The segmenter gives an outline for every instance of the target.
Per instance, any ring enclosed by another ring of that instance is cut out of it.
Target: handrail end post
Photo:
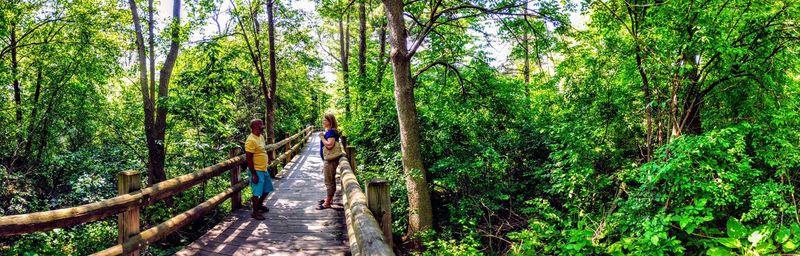
[[[366,191],[367,205],[373,215],[378,223],[382,231],[387,243],[392,248],[394,248],[391,229],[392,225],[391,208],[391,203],[389,191],[389,185],[387,181],[382,179],[373,179],[368,182]]]
[[[140,231],[140,205],[136,205],[118,215],[118,244],[124,244],[129,240],[131,236],[137,235]],[[118,194],[121,195],[127,194],[141,189],[141,173],[137,171],[128,170],[126,171],[122,171],[118,173]],[[139,249],[128,252],[126,255],[138,256],[140,251]]]

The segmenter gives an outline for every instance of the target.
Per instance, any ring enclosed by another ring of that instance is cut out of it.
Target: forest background
[[[403,253],[441,255],[601,255],[713,255],[793,253],[800,242],[800,219],[796,198],[800,161],[800,29],[800,3],[792,0],[620,0],[567,2],[554,0],[304,1],[238,0],[128,0],[12,0],[0,2],[0,215],[22,214],[84,204],[115,196],[116,172],[132,169],[144,171],[148,185],[217,163],[244,140],[250,118],[270,119],[269,133],[274,141],[318,121],[324,112],[336,112],[344,132],[359,149],[359,179],[384,178],[391,182],[394,239]],[[84,255],[109,247],[117,240],[115,218],[73,227],[0,239],[2,254]],[[155,225],[225,189],[228,181],[220,178],[177,195],[172,201],[143,208],[144,226]],[[191,242],[231,211],[225,205],[147,249],[146,255],[171,254]]]

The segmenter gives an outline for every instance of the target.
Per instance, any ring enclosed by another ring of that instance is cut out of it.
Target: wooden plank
[[[316,210],[317,200],[325,197],[325,188],[321,174],[322,160],[318,157],[315,143],[293,143],[292,151],[297,153],[294,161],[286,165],[282,171],[282,179],[273,181],[276,191],[265,201],[270,211],[264,214],[266,219],[262,221],[251,219],[249,210],[243,209],[233,212],[231,216],[176,255],[187,255],[191,252],[210,252],[228,255],[344,255],[350,251],[346,242],[343,207],[341,203],[341,192],[337,192],[334,206],[340,209]],[[313,133],[306,133],[306,139]],[[318,141],[314,137],[311,142]]]
[[[271,243],[263,241],[248,241],[250,242],[235,241],[227,242],[223,243],[210,241],[202,245],[193,245],[192,248],[219,253],[227,254],[231,254],[239,248],[262,249],[273,251],[292,251],[315,250],[346,251],[349,250],[347,246],[341,243],[333,243],[327,241],[323,243],[314,243],[307,241],[300,241],[275,243]]]

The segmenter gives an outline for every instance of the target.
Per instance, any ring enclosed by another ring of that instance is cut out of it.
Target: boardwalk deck
[[[266,220],[260,221],[251,218],[249,207],[238,210],[196,241],[175,255],[350,255],[346,237],[344,213],[341,203],[341,186],[339,181],[333,209],[315,210],[319,200],[325,198],[325,188],[321,171],[322,161],[319,155],[319,137],[315,134],[310,137],[310,143],[289,163],[285,166],[280,179],[273,181],[276,189],[267,199],[265,205],[271,209],[265,216]],[[248,201],[250,195],[243,194],[243,201]]]

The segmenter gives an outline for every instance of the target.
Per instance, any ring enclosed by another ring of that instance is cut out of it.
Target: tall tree
[[[274,0],[268,0],[267,3],[268,33],[268,43],[269,73],[269,90],[267,102],[267,107],[266,126],[268,143],[272,145],[275,141],[275,133],[274,129],[275,125],[275,104],[276,96],[275,98],[277,78],[277,68],[275,52],[275,25],[273,16]],[[274,151],[270,151],[268,157],[271,163],[275,158]]]
[[[8,22],[7,33],[3,35],[8,44],[0,49],[0,59],[4,59],[6,55],[10,53],[11,73],[15,119],[17,123],[23,123],[24,101],[23,103],[22,69],[20,62],[20,51],[26,48],[39,45],[46,45],[52,43],[57,32],[63,29],[63,25],[58,26],[58,24],[64,23],[65,15],[61,12],[57,12],[42,14],[44,17],[34,17],[28,12],[33,12],[42,9],[41,5],[29,3],[18,0],[14,0],[3,3],[0,7],[5,10],[9,10],[8,15],[4,17],[0,20]],[[23,136],[18,136],[17,143],[25,148],[30,147],[31,141]],[[41,77],[37,75],[36,85],[36,89],[40,89],[41,83]],[[23,151],[19,154],[27,155],[29,151]]]
[[[350,114],[350,106],[349,83],[349,58],[350,54],[349,49],[350,40],[349,27],[349,12],[348,14],[349,4],[348,7],[344,9],[339,20],[340,52],[340,60],[342,67],[343,82],[345,94],[345,102],[346,100],[345,110],[346,114]]]
[[[676,1],[668,3],[644,0],[622,1],[596,2],[599,11],[619,26],[630,43],[636,69],[642,83],[645,113],[647,158],[652,154],[653,142],[654,133],[653,122],[659,129],[665,124],[671,131],[668,135],[674,138],[686,134],[702,134],[702,109],[710,95],[754,82],[766,86],[770,85],[764,79],[774,71],[775,64],[771,64],[776,57],[798,42],[791,9],[797,6],[793,1],[766,2],[762,1]],[[669,111],[663,115],[653,113],[653,108],[660,105],[653,96],[654,92],[665,94]],[[660,23],[663,17],[680,13],[680,19],[667,25]],[[657,141],[670,141],[659,137]]]
[[[0,24],[0,59],[6,65],[0,65],[0,83],[7,84],[3,88],[0,103],[2,109],[13,112],[9,119],[1,115],[0,122],[9,124],[1,129],[0,140],[9,142],[0,146],[0,162],[12,171],[37,169],[49,154],[58,154],[60,150],[56,147],[47,147],[54,144],[64,146],[73,142],[84,143],[82,139],[73,139],[69,136],[67,141],[52,140],[52,134],[63,128],[60,124],[71,122],[74,113],[76,118],[91,108],[95,110],[104,104],[97,103],[91,106],[71,103],[73,99],[65,95],[75,90],[86,94],[76,97],[82,100],[93,96],[91,90],[74,88],[85,84],[103,83],[106,76],[112,74],[118,65],[113,61],[116,51],[114,40],[101,39],[93,35],[115,33],[114,27],[100,26],[93,22],[109,22],[107,13],[117,11],[103,4],[89,6],[82,2],[50,1],[0,1]],[[70,129],[92,129],[92,122],[70,123]],[[93,75],[97,77],[92,82],[76,83],[85,77]],[[98,13],[90,19],[83,18],[87,12]],[[7,88],[11,93],[11,97],[4,96]],[[85,133],[77,133],[83,138],[88,138]]]
[[[383,0],[390,31],[392,50],[390,56],[394,72],[394,91],[400,131],[403,170],[406,175],[406,185],[408,193],[409,211],[409,235],[411,236],[431,228],[433,221],[431,200],[426,176],[427,174],[423,165],[420,149],[420,140],[419,127],[411,77],[411,58],[422,40],[422,35],[409,51],[407,43],[408,37],[403,14],[404,10],[404,4],[402,0]]]
[[[9,45],[11,49],[11,59],[13,83],[14,95],[14,100],[16,107],[15,111],[16,113],[16,121],[21,122],[22,120],[22,110],[21,91],[19,77],[19,64],[17,56],[18,42],[16,31],[17,31],[16,24],[12,21],[10,28]]]
[[[275,55],[275,45],[273,7],[275,2],[272,0],[268,0],[264,3],[267,14],[267,24],[268,40],[267,60],[268,70],[265,70],[264,57],[262,50],[262,37],[261,24],[259,20],[259,12],[262,7],[262,2],[259,0],[247,3],[246,12],[238,9],[235,0],[229,0],[233,8],[232,14],[236,21],[241,35],[248,50],[253,67],[258,75],[260,87],[264,98],[265,108],[264,117],[267,143],[272,144],[275,140],[275,95],[277,80],[277,67]],[[269,161],[273,161],[275,157],[274,152],[268,152]],[[270,174],[274,176],[276,172],[270,171]],[[246,13],[249,15],[242,15]]]
[[[401,0],[383,0],[384,6],[390,32],[392,50],[390,55],[394,76],[394,94],[399,123],[403,168],[405,174],[409,205],[409,236],[414,237],[417,233],[430,229],[433,222],[431,202],[427,179],[427,173],[422,162],[420,147],[420,132],[414,93],[415,78],[425,71],[436,65],[440,65],[452,70],[458,75],[459,73],[454,66],[446,62],[439,60],[430,63],[421,68],[412,78],[411,73],[411,60],[423,44],[428,36],[438,28],[444,26],[459,26],[455,24],[462,20],[486,14],[511,15],[517,16],[521,14],[508,11],[517,8],[518,4],[503,3],[492,8],[482,7],[483,1],[453,3],[442,0],[435,0],[432,4],[423,6],[414,6],[415,13],[405,13],[405,3]],[[417,34],[413,40],[409,40],[404,16],[409,16],[416,26]],[[427,15],[427,21],[420,18]],[[539,12],[534,16],[542,16]],[[428,14],[423,15],[425,10]],[[408,42],[412,43],[409,47]]]
[[[535,75],[540,75],[545,73],[542,63],[542,59],[544,55],[553,50],[554,40],[552,36],[557,33],[562,33],[563,26],[557,26],[553,29],[548,29],[544,22],[548,21],[557,24],[563,24],[567,18],[560,11],[560,7],[557,3],[541,1],[536,6],[535,15],[529,14],[531,6],[530,1],[524,0],[514,2],[521,9],[519,15],[510,15],[497,17],[500,26],[499,30],[501,39],[511,40],[512,46],[510,58],[521,61],[521,71],[519,72],[525,84],[524,89],[526,95],[530,95],[530,86],[532,73]],[[538,67],[539,74],[532,72],[531,62],[535,60]],[[541,17],[540,13],[548,13],[547,19],[534,19],[537,17]]]
[[[137,49],[139,72],[139,81],[143,100],[144,112],[145,135],[148,149],[148,184],[152,185],[166,179],[166,174],[164,170],[166,147],[165,141],[167,108],[168,88],[180,46],[180,12],[181,0],[173,0],[172,20],[170,26],[170,43],[168,52],[159,74],[157,93],[155,86],[154,65],[156,65],[154,56],[155,52],[150,52],[150,62],[148,63],[144,40],[143,31],[135,0],[129,0],[130,7],[136,36],[135,40]],[[148,0],[150,15],[148,20],[150,25],[149,29],[151,40],[154,36],[153,27],[152,0]],[[151,74],[148,80],[148,64]],[[149,48],[153,49],[152,42]]]
[[[359,38],[358,61],[358,69],[359,83],[363,83],[366,70],[366,32],[367,28],[366,23],[366,13],[365,0],[359,0]]]
[[[381,22],[378,26],[379,54],[378,59],[378,63],[377,61],[378,67],[376,73],[376,79],[375,84],[380,85],[382,81],[387,63],[387,61],[384,61],[386,52],[386,41],[387,39],[386,26],[385,22]]]
[[[260,9],[260,1],[251,2],[247,7],[249,16],[243,16],[241,11],[237,8],[234,0],[229,1],[233,7],[232,15],[234,16],[240,29],[240,33],[247,47],[253,66],[257,73],[259,78],[259,83],[264,99],[265,109],[269,104],[269,88],[267,76],[264,70],[264,64],[263,55],[261,51],[261,33],[260,24],[258,18],[258,13]]]

